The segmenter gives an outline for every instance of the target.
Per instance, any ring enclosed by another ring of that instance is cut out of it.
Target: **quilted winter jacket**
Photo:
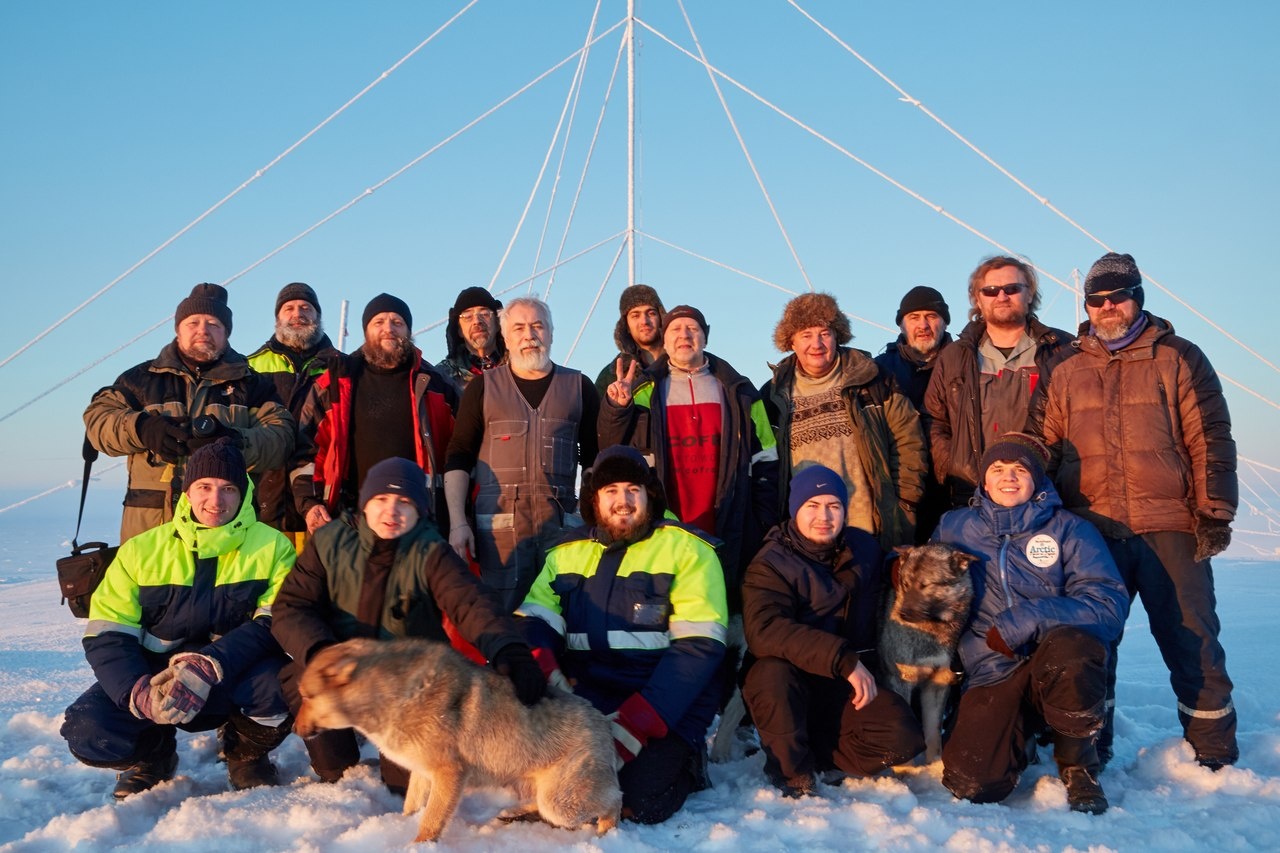
[[[877,535],[884,549],[912,543],[916,518],[898,503],[903,501],[914,506],[923,498],[925,480],[928,475],[928,458],[918,412],[889,376],[863,351],[840,347],[839,352],[842,387],[841,395],[857,441],[859,458],[864,461],[864,475],[871,488]],[[779,516],[788,517],[789,475],[792,469],[790,448],[791,396],[796,368],[794,353],[774,367],[774,377],[761,388],[767,413],[777,438],[780,471],[784,472],[779,490]]]
[[[969,567],[975,590],[971,619],[960,638],[959,653],[966,672],[965,688],[1000,682],[1025,660],[1050,629],[1070,625],[1087,631],[1107,645],[1119,636],[1130,607],[1127,591],[1103,538],[1091,523],[1065,510],[1051,483],[1043,477],[1030,501],[1015,507],[998,506],[980,489],[968,507],[946,512],[932,540],[953,546],[979,558]],[[993,624],[1016,656],[1011,659],[989,648],[984,637]]]
[[[210,368],[193,374],[180,359],[175,340],[166,345],[155,359],[134,366],[120,375],[113,384],[97,391],[83,414],[87,436],[92,445],[107,456],[128,456],[128,482],[121,525],[121,541],[174,518],[174,508],[183,490],[182,473],[186,458],[173,465],[153,457],[136,433],[141,412],[187,419],[209,414],[234,431],[249,470],[255,481],[262,472],[285,465],[294,449],[295,423],[270,380],[252,371],[245,357],[230,349]]]
[[[395,558],[387,579],[379,628],[380,639],[419,637],[450,643],[443,621],[447,616],[463,636],[488,660],[505,645],[524,642],[508,614],[502,611],[493,595],[468,569],[430,522],[422,520],[398,541]],[[360,635],[357,614],[366,564],[376,538],[362,517],[347,515],[320,528],[309,538],[295,566],[281,588],[274,607],[272,631],[286,653],[304,665],[319,648]]]
[[[978,468],[985,448],[982,433],[981,393],[978,349],[986,331],[986,322],[975,320],[966,325],[956,340],[940,352],[924,398],[925,427],[929,434],[929,444],[934,474],[938,482],[950,487],[954,504],[962,505],[974,491],[981,478]],[[1075,352],[1070,346],[1072,335],[1062,330],[1046,326],[1033,317],[1029,322],[1027,333],[1036,343],[1035,361],[1040,376],[1033,391],[1030,408],[1034,410],[1056,366]]]
[[[219,661],[225,682],[233,683],[237,674],[264,657],[281,653],[270,632],[272,604],[297,555],[292,545],[282,533],[254,519],[251,483],[237,515],[230,523],[211,529],[195,522],[186,494],[180,496],[174,520],[134,536],[122,545],[93,596],[83,646],[98,683],[121,708],[127,708],[132,687],[140,676],[154,672],[146,658],[196,650]]]
[[[1227,405],[1218,376],[1199,348],[1175,334],[1169,322],[1147,313],[1148,326],[1133,343],[1113,354],[1082,325],[1078,355],[1058,366],[1048,390],[1042,421],[1034,424],[1052,452],[1050,469],[1067,508],[1091,520],[1107,536],[1116,538],[1157,531],[1194,532],[1196,515],[1232,521],[1238,505],[1236,452]]]

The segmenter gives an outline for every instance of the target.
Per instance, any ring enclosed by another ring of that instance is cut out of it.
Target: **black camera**
[[[217,419],[208,415],[202,415],[195,418],[191,421],[191,433],[194,438],[208,438],[215,435],[220,431],[221,425]]]

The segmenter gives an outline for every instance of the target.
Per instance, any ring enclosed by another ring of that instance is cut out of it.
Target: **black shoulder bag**
[[[76,531],[72,541],[72,552],[70,556],[59,558],[56,565],[62,600],[76,618],[88,618],[91,595],[101,582],[107,568],[115,556],[119,546],[109,546],[104,542],[88,542],[82,545],[77,544],[85,503],[92,465],[98,456],[98,452],[85,436],[82,452],[84,467]]]

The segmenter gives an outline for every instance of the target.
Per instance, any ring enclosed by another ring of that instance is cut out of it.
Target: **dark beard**
[[[629,545],[646,537],[651,531],[651,516],[647,509],[635,516],[635,524],[626,528],[605,522],[600,523],[597,527],[597,539],[607,546],[618,543]]]
[[[300,352],[311,348],[320,338],[323,333],[322,323],[318,321],[316,323],[304,326],[294,326],[280,322],[276,324],[276,338],[280,343],[289,348]]]
[[[381,369],[393,369],[408,363],[413,353],[414,347],[412,336],[395,338],[395,347],[392,353],[386,353],[380,345],[370,343],[367,339],[361,350],[369,364]]]

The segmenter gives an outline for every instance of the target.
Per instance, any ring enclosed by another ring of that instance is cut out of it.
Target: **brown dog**
[[[935,761],[941,756],[941,723],[951,686],[956,680],[952,662],[961,632],[969,619],[974,589],[968,568],[974,557],[941,543],[898,549],[885,608],[879,648],[884,674],[891,688],[909,702],[918,694],[921,719],[926,742],[926,760]]]
[[[308,665],[298,685],[303,701],[294,728],[303,738],[323,729],[355,728],[369,738],[383,754],[412,771],[403,813],[411,814],[424,806],[416,842],[437,840],[453,814],[467,784],[516,786],[521,804],[501,815],[508,820],[535,814],[555,825],[575,830],[594,821],[599,835],[617,825],[622,800],[614,765],[615,751],[607,720],[584,699],[564,694],[550,694],[530,708],[520,703],[508,679],[472,663],[443,643],[420,640],[383,641],[355,639],[323,649]]]

